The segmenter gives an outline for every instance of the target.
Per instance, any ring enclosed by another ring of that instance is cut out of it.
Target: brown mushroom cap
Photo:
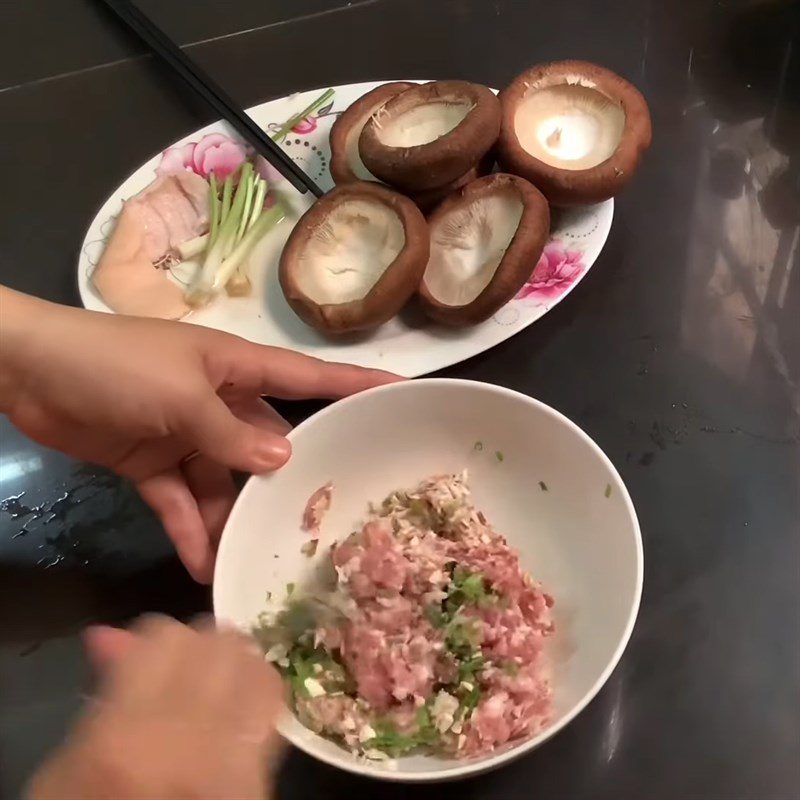
[[[304,322],[326,334],[339,334],[378,327],[398,313],[418,287],[428,259],[429,237],[425,219],[411,200],[378,184],[369,182],[353,182],[334,189],[315,203],[296,224],[282,252],[279,269],[280,284],[289,305]]]
[[[572,206],[598,202],[616,195],[632,177],[643,154],[650,145],[652,134],[649,109],[642,95],[632,84],[605,68],[582,61],[561,61],[534,66],[517,77],[500,94],[502,110],[502,125],[498,146],[498,156],[502,169],[525,178],[536,185],[553,205]],[[572,160],[558,159],[547,147],[561,140],[562,130],[558,125],[559,114],[570,116],[577,111],[586,125],[592,128],[590,150]]]
[[[361,160],[358,149],[358,143],[361,132],[365,124],[373,114],[390,99],[402,92],[416,85],[408,82],[393,82],[381,85],[365,94],[349,106],[347,110],[338,116],[331,129],[330,136],[331,157],[330,170],[335,183],[339,184],[359,180],[375,180],[374,176],[368,171]]]
[[[550,215],[548,203],[542,194],[524,179],[509,174],[493,174],[472,182],[446,199],[429,218],[430,240],[430,256],[419,290],[420,300],[427,314],[436,321],[453,326],[473,325],[485,320],[514,297],[534,270],[549,235]]]
[[[495,143],[500,129],[500,104],[494,93],[485,86],[461,81],[439,81],[413,87],[389,100],[364,126],[358,143],[363,164],[378,178],[403,190],[416,192],[441,187],[460,178],[484,156]]]
[[[407,194],[417,205],[423,213],[428,214],[441,202],[456,190],[479,178],[490,174],[497,160],[493,148],[474,166],[464,175],[444,186]]]

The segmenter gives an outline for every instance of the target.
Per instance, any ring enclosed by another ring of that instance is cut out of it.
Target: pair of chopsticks
[[[188,86],[226,121],[262,156],[266,159],[301,193],[309,191],[317,197],[323,196],[322,190],[219,86],[134,4],[128,0],[103,0],[107,5],[164,61],[185,81]]]

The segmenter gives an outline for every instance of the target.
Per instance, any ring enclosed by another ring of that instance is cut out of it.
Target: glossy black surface
[[[612,234],[595,268],[567,301],[519,336],[445,374],[503,384],[538,397],[577,421],[617,464],[637,507],[645,541],[646,576],[642,609],[628,651],[604,690],[578,719],[542,749],[500,771],[462,784],[404,789],[353,779],[293,752],[281,776],[279,798],[459,797],[463,800],[512,800],[526,798],[790,800],[800,797],[800,518],[798,436],[800,429],[800,32],[796,2],[564,0],[555,4],[512,0],[295,0],[288,2],[149,0],[141,4],[182,43],[199,42],[190,51],[244,106],[306,88],[380,78],[457,77],[501,85],[532,62],[570,56],[600,62],[634,80],[651,103],[655,143],[635,183],[618,201]],[[2,423],[0,448],[0,795],[13,798],[42,755],[58,741],[82,699],[88,677],[77,636],[84,625],[97,620],[123,623],[143,611],[158,610],[185,618],[208,607],[208,593],[187,579],[154,521],[130,489],[108,474],[38,448]],[[0,116],[3,132],[5,201],[0,219],[0,282],[50,299],[76,304],[75,260],[85,227],[106,195],[151,153],[208,120],[97,4],[85,0],[29,0],[1,5]],[[297,405],[286,410],[296,421],[312,409]]]

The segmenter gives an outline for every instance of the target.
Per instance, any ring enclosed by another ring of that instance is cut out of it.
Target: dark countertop
[[[142,5],[245,105],[310,88],[381,78],[458,77],[500,86],[530,63],[569,56],[600,62],[635,81],[651,103],[656,141],[634,185],[619,199],[612,234],[595,268],[563,304],[514,339],[445,373],[502,384],[534,395],[570,416],[594,438],[618,466],[636,504],[644,534],[646,574],[642,610],[627,652],[603,691],[579,718],[545,746],[503,770],[460,784],[412,789],[416,798],[497,799],[796,800],[800,795],[800,242],[800,30],[797,3],[772,1],[572,0],[550,3],[515,0],[234,0],[216,4],[174,0],[142,0]],[[62,735],[88,684],[78,634],[89,621],[124,623],[139,613],[158,610],[186,618],[209,607],[209,593],[187,579],[155,521],[131,490],[111,475],[36,447],[1,421],[0,442],[0,796],[14,799],[35,765]],[[140,163],[174,139],[209,121],[94,1],[28,0],[1,4],[4,44],[0,58],[0,116],[4,133],[4,212],[0,217],[0,282],[57,301],[76,304],[75,263],[83,232],[105,196]],[[357,780],[293,752],[281,777],[279,798],[402,798],[410,790]],[[301,404],[283,410],[297,421],[313,409]]]

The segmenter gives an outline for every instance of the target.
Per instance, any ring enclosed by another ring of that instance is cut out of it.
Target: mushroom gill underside
[[[354,176],[360,180],[375,180],[375,177],[364,164],[361,158],[358,145],[360,135],[364,126],[373,113],[370,109],[351,129],[347,136],[346,141],[345,149],[347,161]]]
[[[439,101],[421,104],[397,113],[390,113],[382,109],[377,112],[374,122],[378,137],[384,146],[403,148],[420,146],[432,142],[453,131],[467,116],[473,107],[470,103],[456,101],[446,102]]]
[[[438,302],[446,306],[465,306],[475,301],[491,282],[518,228],[523,212],[523,203],[514,192],[504,192],[478,198],[464,207],[456,208],[445,216],[431,231],[431,251],[424,279],[429,294]]]
[[[400,219],[391,209],[381,204],[358,199],[351,199],[334,207],[324,221],[313,230],[299,258],[295,278],[297,287],[309,300],[319,305],[341,304],[363,299],[395,260],[405,245],[405,232]]]
[[[520,146],[531,155],[546,163],[557,163],[560,168],[570,170],[590,169],[611,157],[619,145],[625,125],[625,115],[620,105],[595,89],[578,83],[561,83],[547,87],[530,89],[520,102],[514,118],[514,128]]]

